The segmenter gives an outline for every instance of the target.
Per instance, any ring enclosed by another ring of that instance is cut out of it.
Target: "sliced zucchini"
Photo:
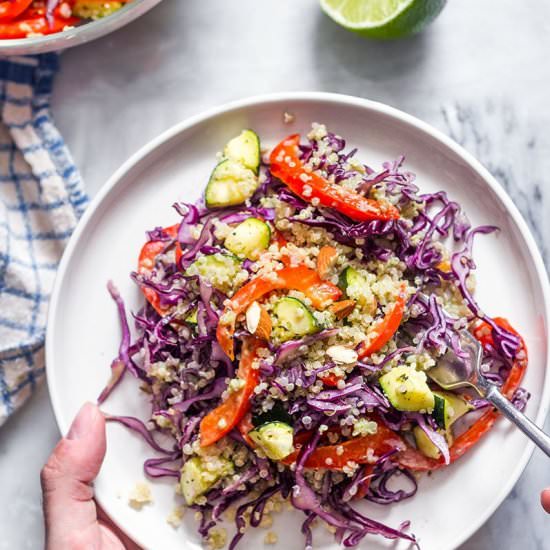
[[[205,493],[221,478],[233,474],[234,470],[232,462],[222,457],[209,456],[204,459],[200,457],[195,456],[186,461],[182,468],[180,480],[181,490],[187,505],[192,505],[198,497]]]
[[[231,288],[234,279],[241,269],[241,263],[238,258],[232,255],[219,253],[216,253],[211,255],[201,256],[188,267],[185,273],[188,277],[197,275],[201,277],[216,288],[224,292]]]
[[[309,308],[302,302],[295,298],[287,296],[279,299],[273,306],[273,335],[281,341],[284,341],[317,332],[321,329]]]
[[[75,0],[74,4],[72,7],[72,15],[84,19],[99,19],[107,16],[123,8],[124,2],[107,0],[104,2],[98,2],[98,0]]]
[[[372,303],[373,295],[367,280],[354,268],[348,265],[340,274],[339,279],[339,286],[345,293],[347,297],[356,301],[362,306]]]
[[[212,208],[222,207],[242,204],[253,195],[259,184],[258,178],[253,171],[247,168],[240,163],[230,159],[224,159],[214,169],[211,175],[205,191],[205,202],[207,207]]]
[[[223,153],[224,157],[238,162],[258,175],[261,157],[260,146],[260,141],[258,135],[250,129],[242,130],[240,135],[230,140],[225,147]]]
[[[432,415],[437,425],[442,429],[446,429],[446,400],[438,395],[434,394],[434,407]]]
[[[283,459],[289,455],[294,451],[293,440],[293,427],[283,422],[276,421],[263,424],[257,428],[248,433],[249,437],[263,450],[267,457],[273,460],[279,460]]]
[[[435,402],[434,410],[432,414],[436,422],[439,427],[448,431],[449,429],[456,420],[471,410],[471,406],[464,399],[457,395],[450,392],[434,392]]]
[[[249,218],[234,228],[225,240],[225,247],[231,252],[240,258],[247,258],[251,260],[257,260],[261,253],[270,246],[271,232],[269,225],[265,222],[257,218]]]
[[[380,385],[384,393],[395,408],[401,411],[433,411],[435,403],[435,397],[428,385],[426,374],[422,371],[418,371],[412,367],[402,365],[394,368],[390,371],[379,378]]]
[[[353,285],[355,281],[364,279],[360,276],[356,269],[352,267],[348,266],[340,273],[339,278],[339,285],[341,289],[346,293],[348,286]]]
[[[264,424],[277,421],[292,425],[293,421],[292,417],[283,407],[279,402],[275,402],[274,406],[268,411],[259,415],[252,416],[252,423],[254,427],[258,427]]]
[[[440,456],[440,452],[436,445],[431,441],[424,431],[420,426],[416,426],[413,428],[413,432],[415,439],[416,444],[419,450],[426,456],[433,459],[438,459]]]
[[[196,308],[185,318],[185,322],[192,325],[197,325],[198,321],[197,317],[198,309]]]

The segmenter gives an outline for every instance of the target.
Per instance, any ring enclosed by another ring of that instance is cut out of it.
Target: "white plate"
[[[52,402],[60,429],[64,434],[78,408],[86,400],[95,400],[108,377],[110,360],[117,352],[120,332],[115,308],[104,287],[109,278],[117,284],[130,310],[137,310],[143,298],[129,278],[146,229],[178,221],[170,205],[175,201],[197,199],[215,162],[215,154],[229,138],[247,126],[256,129],[265,145],[270,146],[291,132],[305,132],[312,121],[322,121],[360,150],[358,157],[373,165],[406,153],[406,168],[415,172],[422,190],[444,189],[463,206],[473,224],[494,223],[503,229],[497,236],[479,237],[475,248],[479,301],[488,314],[507,316],[527,340],[530,362],[524,385],[533,393],[526,412],[541,424],[545,417],[549,400],[547,343],[548,339],[549,297],[547,277],[535,243],[517,209],[489,173],[473,158],[452,141],[421,121],[387,106],[351,97],[318,93],[290,93],[253,98],[216,109],[175,126],[132,157],[103,188],[86,213],[71,240],[62,261],[51,301],[47,339],[47,373]],[[389,508],[367,503],[370,516],[394,526],[409,518],[424,550],[447,550],[457,547],[481,526],[513,488],[533,451],[524,436],[502,420],[476,449],[450,468],[422,479],[416,497]],[[136,512],[127,505],[127,493],[142,476],[142,462],[152,454],[144,443],[120,426],[108,426],[108,453],[96,486],[96,496],[111,517],[144,548],[165,549],[200,548],[192,513],[187,514],[185,526],[175,530],[165,522],[175,503],[171,482],[150,482],[155,503]],[[135,415],[145,419],[149,406],[134,380],[127,378],[103,407],[111,413]],[[279,545],[264,547],[296,550],[304,548],[299,528],[302,513],[284,513],[275,518],[274,530],[279,533]],[[240,547],[263,548],[265,529],[249,532]],[[315,548],[338,548],[323,528],[314,534]],[[405,543],[394,546],[377,538],[368,538],[362,548],[406,548]],[[294,125],[284,125],[282,115],[286,109],[297,116]]]

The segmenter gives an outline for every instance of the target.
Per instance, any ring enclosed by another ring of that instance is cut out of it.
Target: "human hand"
[[[112,525],[95,503],[92,483],[98,474],[106,452],[105,419],[97,406],[87,402],[76,416],[66,437],[58,443],[41,472],[41,478],[46,535],[46,550],[139,550],[139,548]]]

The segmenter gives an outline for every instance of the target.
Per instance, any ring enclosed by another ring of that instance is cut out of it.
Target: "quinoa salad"
[[[273,513],[288,507],[304,515],[300,534],[305,550],[314,548],[314,525],[323,524],[342,547],[355,547],[377,536],[408,541],[412,548],[420,545],[406,517],[400,525],[385,525],[369,517],[369,508],[391,505],[414,496],[421,473],[449,467],[488,433],[498,417],[493,407],[470,390],[446,391],[431,380],[430,371],[447,352],[465,358],[460,332],[467,328],[483,347],[482,371],[521,410],[530,396],[520,385],[528,361],[524,341],[506,319],[485,314],[475,300],[473,245],[475,236],[497,232],[494,226],[472,227],[461,207],[442,191],[423,195],[401,158],[371,168],[322,124],[313,124],[307,136],[290,135],[272,149],[261,149],[260,136],[246,129],[226,144],[197,204],[173,204],[181,219],[176,225],[151,229],[139,255],[137,270],[130,275],[146,297],[142,308],[131,316],[132,328],[122,299],[112,282],[107,286],[118,308],[123,333],[119,351],[111,366],[111,378],[98,400],[103,403],[127,372],[136,378],[152,404],[147,424],[134,417],[106,415],[108,421],[121,423],[144,438],[155,454],[143,464],[146,476],[172,478],[183,508],[192,508],[200,535],[211,548],[236,548],[249,529],[271,526]],[[277,533],[267,530],[264,542],[277,543]]]
[[[29,38],[57,33],[91,21],[103,18],[118,11],[132,0],[5,0],[0,2],[0,39],[6,39]]]

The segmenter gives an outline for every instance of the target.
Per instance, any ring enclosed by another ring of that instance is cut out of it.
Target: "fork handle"
[[[550,437],[534,423],[524,414],[516,409],[507,398],[503,396],[496,386],[490,384],[485,396],[485,398],[489,401],[505,416],[512,422],[540,448],[546,455],[550,457]]]

